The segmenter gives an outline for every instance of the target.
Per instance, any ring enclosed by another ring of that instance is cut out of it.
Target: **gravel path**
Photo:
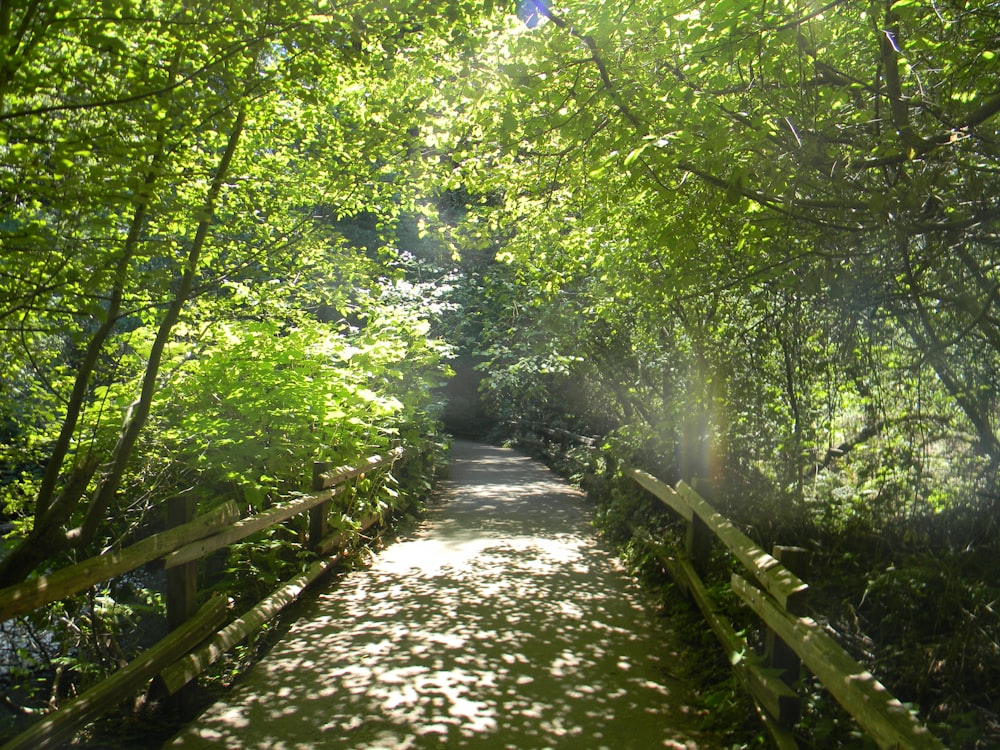
[[[460,442],[455,445],[450,480],[416,532],[380,553],[369,568],[347,574],[309,605],[298,623],[221,703],[211,707],[168,746],[188,748],[452,748],[610,748],[713,748],[717,743],[697,734],[690,690],[671,673],[678,646],[666,623],[647,611],[640,591],[590,529],[585,498],[535,461],[507,450]]]

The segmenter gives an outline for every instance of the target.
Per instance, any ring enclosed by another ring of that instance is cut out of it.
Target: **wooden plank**
[[[774,599],[735,573],[732,578],[732,590],[756,612],[758,616],[794,650],[808,667],[823,683],[834,697],[880,747],[887,749],[943,750],[944,745],[935,737],[869,672],[843,649],[812,619],[789,614]]]
[[[771,738],[776,750],[798,750],[798,743],[793,733],[782,725],[778,720],[771,716],[765,714],[759,708],[759,714]]]
[[[343,555],[338,553],[315,562],[302,574],[287,581],[267,597],[259,602],[250,610],[217,632],[208,643],[162,670],[159,676],[168,693],[174,694],[199,675],[224,654],[282,611],[285,607],[297,600],[303,591],[325,572],[342,559]]]
[[[689,584],[688,589],[723,649],[738,680],[744,691],[750,695],[767,732],[778,750],[796,750],[797,742],[788,728],[799,720],[801,712],[801,701],[798,695],[778,676],[762,669],[752,657],[748,657],[749,649],[744,638],[737,634],[731,625],[720,613],[717,606],[690,562],[679,560],[679,567]]]
[[[736,633],[733,627],[721,613],[717,604],[707,590],[701,578],[691,563],[682,557],[670,558],[659,549],[660,545],[647,534],[637,537],[652,547],[672,578],[691,596],[722,647],[729,662],[745,690],[752,695],[766,714],[766,719],[787,725],[795,724],[801,711],[799,696],[775,674],[762,668],[758,662],[749,656],[749,648],[744,638]],[[780,744],[787,744],[784,732],[778,732],[781,736]]]
[[[672,510],[689,522],[694,518],[694,511],[684,498],[676,492],[673,488],[650,473],[634,468],[626,469],[626,474],[641,486],[660,500]]]
[[[151,536],[125,548],[108,552],[54,572],[7,588],[0,591],[0,621],[25,614],[47,604],[83,591],[91,586],[137,568],[195,540],[205,537],[228,525],[241,516],[236,502],[229,501],[190,522]]]
[[[312,491],[317,492],[327,488],[324,485],[324,475],[330,466],[329,462],[321,462],[317,461],[313,463],[313,475],[311,487]]]
[[[308,539],[310,548],[315,551],[328,532],[328,518],[331,505],[328,501],[309,509],[309,524]],[[312,491],[317,492],[326,489],[324,475],[329,465],[325,462],[314,462],[313,468]]]
[[[801,611],[808,585],[782,565],[779,561],[765,551],[739,530],[726,518],[719,513],[683,481],[678,483],[677,490],[692,509],[754,577],[782,606],[790,611]]]
[[[165,568],[169,569],[201,558],[214,551],[304,512],[315,506],[327,501],[344,491],[344,486],[316,494],[301,496],[289,502],[271,508],[257,515],[244,518],[232,524],[222,532],[189,544],[174,551],[164,557]]]
[[[800,710],[800,702],[796,693],[775,674],[764,670],[751,656],[745,639],[736,633],[733,627],[723,616],[695,570],[688,561],[678,559],[676,563],[689,583],[688,590],[723,648],[730,663],[744,687],[760,704],[769,716],[779,719],[780,723],[789,725],[797,721]]]
[[[812,570],[812,552],[805,548],[797,546],[781,545],[775,545],[772,549],[772,555],[782,563],[787,568],[797,575],[804,578],[811,578]]]
[[[86,691],[55,712],[48,715],[3,746],[1,750],[37,750],[44,747],[55,747],[71,740],[80,728],[116,706],[123,700],[138,693],[148,681],[166,666],[217,629],[225,619],[228,602],[224,596],[215,596],[203,605],[194,618],[105,680]]]
[[[389,451],[385,456],[375,455],[365,459],[359,466],[345,468],[333,473],[327,473],[323,471],[314,475],[314,489],[319,490],[334,487],[348,480],[359,476],[387,464],[409,457],[410,451],[400,446]]]

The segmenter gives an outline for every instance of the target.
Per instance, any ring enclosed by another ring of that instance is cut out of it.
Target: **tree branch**
[[[945,417],[935,417],[924,415],[916,415],[912,414],[893,419],[884,419],[868,424],[854,436],[835,447],[828,448],[823,459],[814,465],[813,474],[817,474],[826,469],[836,460],[846,455],[856,448],[893,427],[909,423],[933,422],[945,426],[951,422]]]

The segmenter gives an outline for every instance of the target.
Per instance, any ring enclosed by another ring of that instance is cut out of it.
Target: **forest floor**
[[[666,618],[656,615],[642,591],[592,529],[587,499],[536,461],[507,450],[458,441],[444,492],[415,531],[378,554],[369,568],[352,571],[306,605],[283,639],[222,699],[173,739],[172,747],[309,747],[336,738],[339,747],[362,748],[478,747],[713,748],[723,744],[700,728],[707,718],[694,688],[684,677],[691,657]]]

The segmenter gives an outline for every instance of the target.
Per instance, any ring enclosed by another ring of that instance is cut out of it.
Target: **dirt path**
[[[222,703],[212,707],[169,746],[188,748],[457,748],[710,748],[718,745],[694,731],[690,690],[671,674],[677,642],[664,623],[646,611],[639,591],[588,526],[585,499],[538,463],[510,451],[461,442],[455,445],[450,479],[442,499],[412,536],[388,547],[368,569],[350,573],[310,605],[309,612]]]

